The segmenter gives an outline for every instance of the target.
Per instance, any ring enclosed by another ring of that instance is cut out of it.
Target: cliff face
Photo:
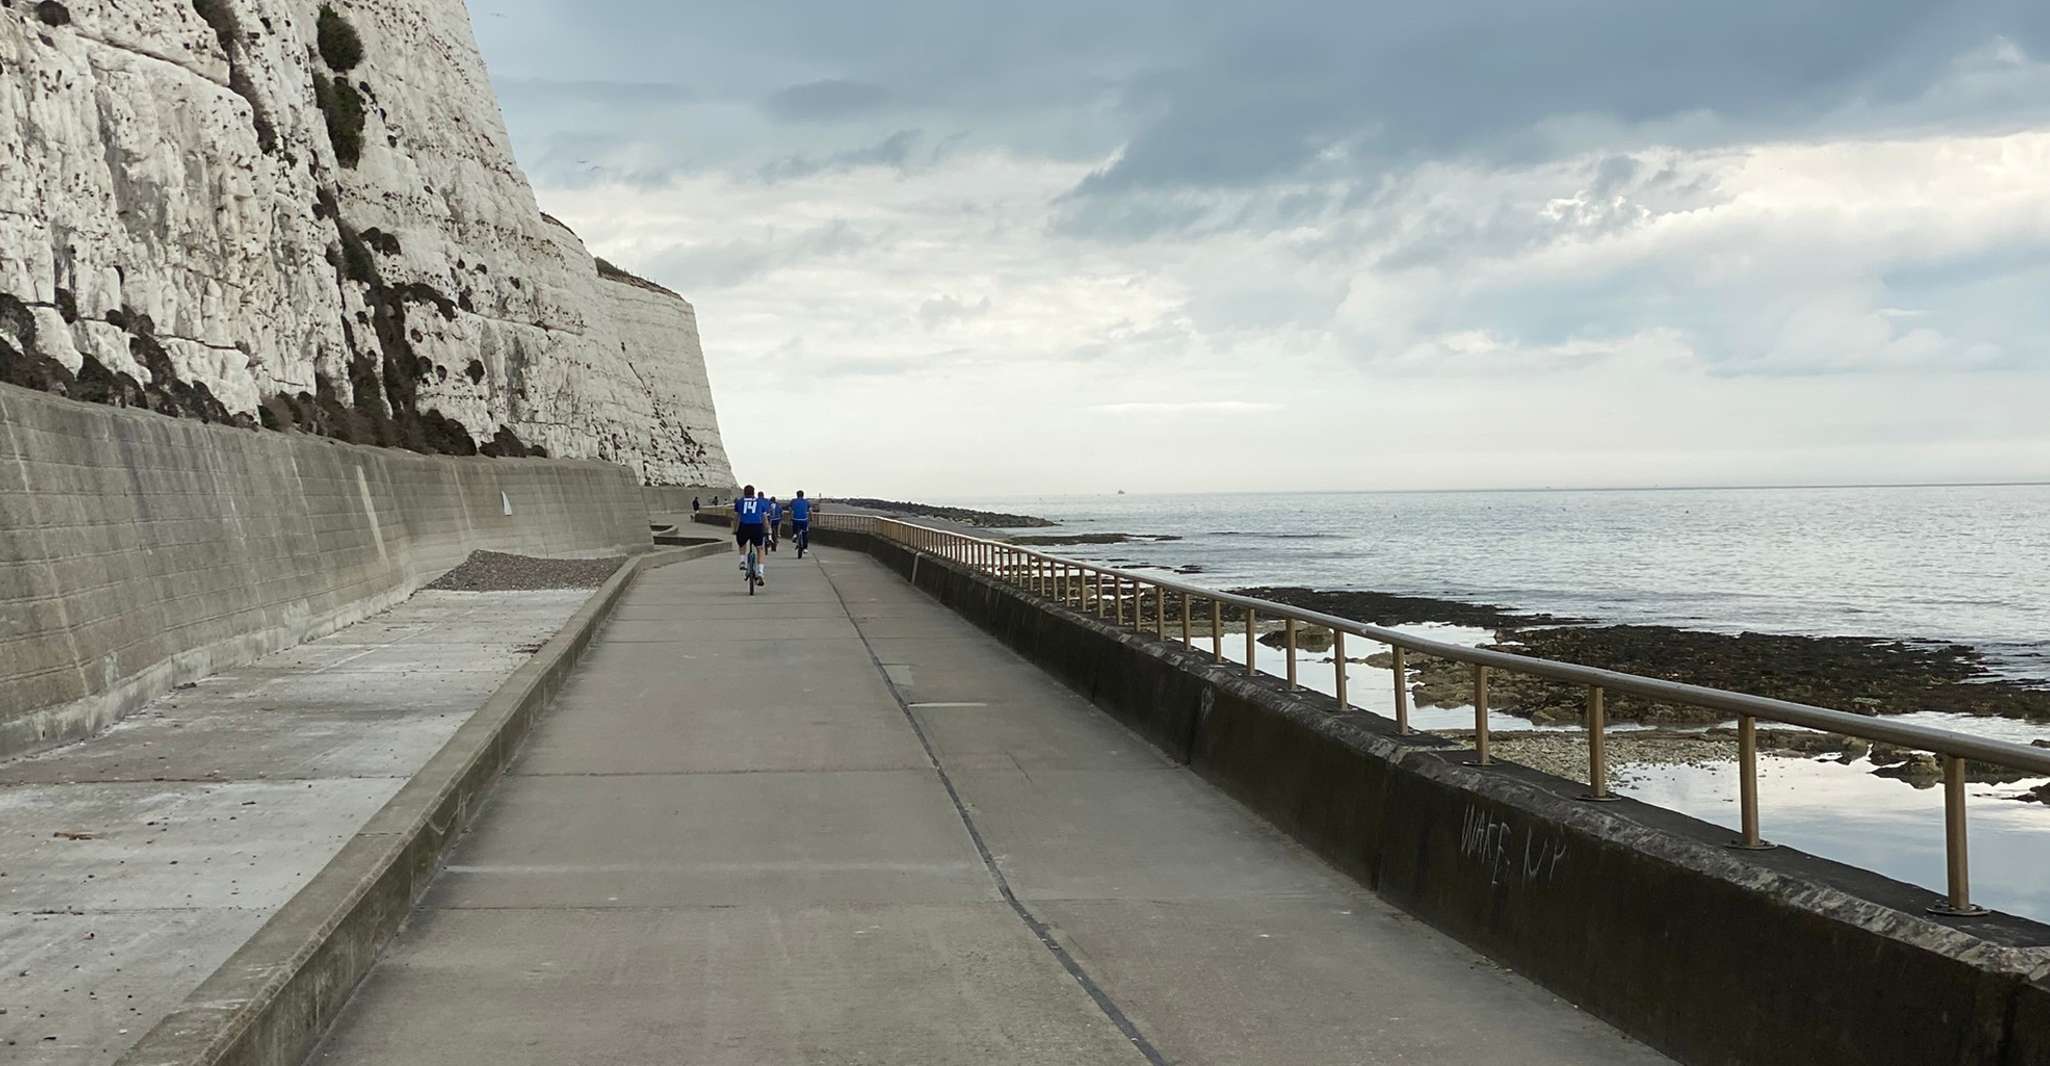
[[[575,234],[543,218],[515,162],[461,0],[5,0],[0,9],[0,379],[84,399],[435,452],[599,458],[628,466],[650,484],[731,484],[689,303],[655,287],[601,274]]]

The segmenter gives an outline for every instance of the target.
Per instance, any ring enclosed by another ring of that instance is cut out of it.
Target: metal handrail
[[[1223,608],[1241,611],[1247,627],[1246,673],[1255,676],[1255,640],[1261,618],[1285,623],[1288,687],[1298,689],[1296,631],[1303,624],[1333,631],[1336,698],[1343,709],[1356,709],[1347,697],[1344,635],[1350,634],[1390,646],[1394,657],[1395,719],[1399,733],[1409,734],[1406,651],[1466,663],[1474,668],[1474,765],[1490,766],[1487,684],[1491,669],[1581,684],[1588,689],[1586,723],[1590,752],[1590,801],[1611,801],[1605,753],[1605,693],[1612,691],[1728,713],[1738,719],[1741,837],[1731,846],[1750,849],[1771,848],[1759,834],[1756,723],[1761,720],[1842,734],[1938,755],[1943,761],[1948,893],[1930,912],[1946,916],[1971,916],[1986,913],[1970,901],[1965,794],[1966,759],[2050,776],[2050,750],[1938,728],[1887,721],[1816,706],[1545,659],[1442,642],[1315,611],[1060,556],[1009,543],[878,516],[821,513],[812,520],[819,528],[871,533],[968,566],[1006,582],[1125,625],[1128,595],[1133,609],[1131,626],[1146,631],[1147,587],[1154,589],[1154,635],[1168,638],[1168,592],[1180,596],[1180,642],[1193,647],[1190,604],[1196,600],[1210,601],[1209,629],[1214,661],[1223,662]]]

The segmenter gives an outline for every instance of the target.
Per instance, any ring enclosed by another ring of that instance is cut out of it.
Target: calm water
[[[1913,638],[1971,643],[2007,672],[2050,680],[2050,485],[2028,486],[1059,497],[945,501],[1036,514],[1061,522],[1065,531],[1167,534],[1183,541],[1058,549],[1085,557],[1204,568],[1193,580],[1222,587],[1260,583],[1440,596],[1616,622],[1661,623],[1716,630]]]
[[[1402,493],[1002,498],[943,502],[1035,514],[1062,522],[1062,531],[1177,535],[1182,541],[1052,549],[1072,556],[1158,566],[1200,566],[1188,580],[1217,587],[1286,584],[1449,597],[1606,621],[1672,624],[1707,629],[1956,641],[1978,647],[2004,674],[2050,680],[2050,486],[1579,492]],[[1761,766],[1761,809],[1769,838],[1935,890],[1944,884],[1941,794],[1872,775],[1867,766],[1768,757]],[[1970,788],[1975,898],[1987,905],[2050,922],[2050,809],[2014,801],[2028,783]],[[1729,828],[1737,824],[1734,766],[1636,768],[1627,792]],[[2016,740],[2050,736],[2050,726],[1928,712],[1912,720]],[[1347,670],[1351,699],[1363,709],[1390,716],[1394,678],[1386,671],[1354,663]],[[1421,728],[1472,728],[1471,708],[1441,708],[1415,713]],[[1491,639],[1486,630],[1422,624],[1402,628],[1436,639],[1471,644]],[[1301,674],[1307,687],[1333,692],[1332,666],[1316,655]],[[1283,653],[1261,646],[1259,666],[1284,673]],[[1494,728],[1529,728],[1528,723],[1496,712]],[[1226,640],[1226,656],[1242,662],[1243,639]]]

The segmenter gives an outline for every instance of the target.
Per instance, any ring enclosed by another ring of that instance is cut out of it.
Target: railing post
[[[1968,862],[1968,832],[1966,798],[1966,761],[1962,757],[1942,755],[1944,778],[1947,875],[1948,894],[1945,900],[1929,908],[1929,913],[1953,917],[1967,917],[1987,914],[1987,909],[1971,903]]]
[[[1749,850],[1765,850],[1774,847],[1760,837],[1759,823],[1756,724],[1755,717],[1746,715],[1739,718],[1740,827],[1741,839],[1732,843],[1732,847]]]
[[[1349,710],[1347,663],[1345,649],[1345,635],[1342,630],[1332,630],[1335,672],[1335,698],[1341,710]]]
[[[1287,618],[1285,622],[1286,655],[1287,659],[1286,676],[1288,691],[1292,692],[1298,690],[1297,677],[1297,621],[1293,618]]]
[[[1113,583],[1112,596],[1114,602],[1115,618],[1115,623],[1121,627],[1125,624],[1125,607],[1123,591],[1123,577],[1121,572],[1113,571],[1112,576]]]
[[[1145,600],[1146,588],[1143,582],[1135,578],[1133,583],[1134,589],[1134,611],[1133,626],[1136,631],[1143,633],[1145,628]]]
[[[1409,692],[1407,681],[1405,658],[1405,649],[1399,645],[1391,645],[1395,716],[1398,735],[1408,735],[1411,731],[1408,723],[1409,711]]]
[[[1620,799],[1609,791],[1605,741],[1605,704],[1604,691],[1600,686],[1590,685],[1587,689],[1587,699],[1585,728],[1589,745],[1589,792],[1580,798],[1599,802]]]
[[[1167,633],[1167,589],[1163,586],[1156,584],[1156,625],[1155,630],[1156,636],[1164,640]]]
[[[1246,673],[1249,677],[1257,675],[1256,656],[1257,617],[1255,609],[1249,606],[1246,610],[1245,616],[1247,629],[1246,640]]]
[[[1222,653],[1222,601],[1211,600],[1211,629],[1213,641],[1213,661],[1221,664],[1224,660]]]
[[[1182,643],[1188,647],[1192,647],[1191,624],[1191,606],[1190,597],[1185,591],[1180,597]]]
[[[1492,765],[1489,749],[1488,696],[1488,667],[1476,663],[1473,668],[1475,723],[1475,744],[1476,758],[1474,764],[1480,766]]]

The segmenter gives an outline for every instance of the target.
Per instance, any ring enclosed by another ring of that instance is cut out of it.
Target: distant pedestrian
[[[699,497],[694,496],[691,505],[694,515],[700,511],[700,501]]]

